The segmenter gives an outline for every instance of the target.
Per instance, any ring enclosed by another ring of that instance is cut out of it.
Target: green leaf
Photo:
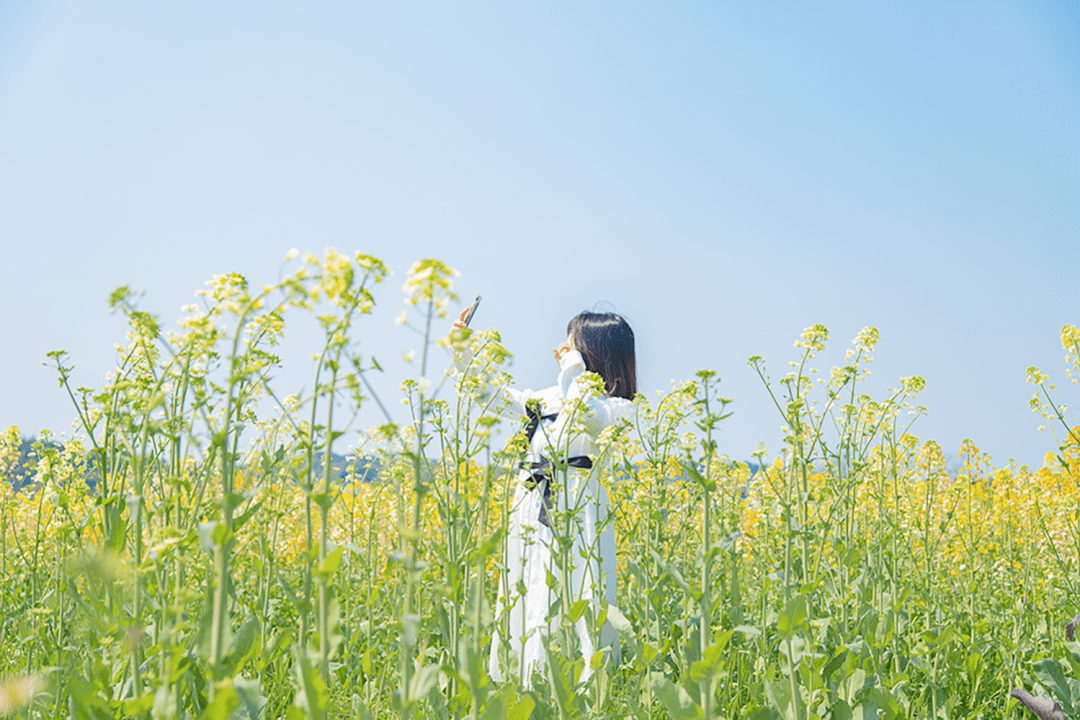
[[[127,524],[125,517],[122,515],[118,507],[113,507],[110,511],[110,535],[104,549],[118,556],[123,550],[125,545]]]
[[[256,679],[249,679],[235,678],[233,684],[233,688],[239,698],[243,708],[246,712],[249,720],[259,720],[267,703],[267,700],[262,690],[261,683]]]
[[[205,596],[199,623],[197,627],[196,646],[200,655],[205,659],[209,661],[211,657],[211,646],[212,642],[211,638],[213,625],[213,592],[208,592]]]
[[[215,548],[214,536],[219,523],[215,521],[202,522],[198,527],[198,531],[200,546],[204,551],[212,557],[214,556]]]
[[[415,614],[409,614],[401,616],[401,641],[407,648],[415,647],[418,640],[420,630],[421,620],[420,616]]]
[[[589,602],[588,600],[578,600],[572,604],[568,614],[568,617],[571,623],[576,623],[581,617],[588,606]]]
[[[760,706],[748,711],[745,716],[748,720],[782,720],[780,715],[773,707],[760,707]]]
[[[327,555],[314,574],[318,578],[323,579],[327,581],[331,580],[334,574],[341,564],[344,548],[338,547]]]
[[[257,512],[261,508],[265,501],[266,497],[264,495],[264,498],[248,507],[240,516],[234,518],[233,523],[234,531],[238,530],[244,526]]]
[[[240,506],[248,498],[244,495],[233,492],[225,494],[220,501],[223,511],[231,512]]]
[[[648,587],[650,584],[644,573],[636,563],[633,558],[627,558],[627,568],[635,579],[645,587]]]
[[[832,720],[853,720],[853,714],[852,710],[848,704],[844,699],[840,698],[832,705]]]
[[[701,707],[695,702],[681,685],[677,685],[659,673],[652,673],[649,678],[649,684],[653,693],[662,703],[673,720],[703,720],[704,713]]]
[[[520,698],[507,715],[507,720],[526,720],[530,717],[535,706],[535,699],[530,695],[525,695]]]
[[[292,642],[292,633],[287,630],[278,629],[270,638],[269,642],[264,644],[261,650],[260,657],[256,664],[256,669],[261,670],[276,660],[283,654],[287,652]]]
[[[282,589],[285,596],[293,606],[300,610],[301,606],[301,601],[291,583],[278,573],[277,578],[279,584]]]
[[[328,707],[328,695],[326,687],[321,676],[313,667],[306,651],[298,645],[294,645],[295,667],[298,689],[294,699],[294,705],[304,711],[307,720],[325,720]]]
[[[480,720],[504,720],[507,716],[507,709],[500,695],[496,695],[484,708],[484,712],[480,715]]]
[[[137,698],[124,701],[122,708],[124,714],[128,716],[137,716],[148,711],[153,707],[154,699],[154,694],[146,694]]]
[[[206,708],[201,717],[204,720],[228,720],[234,711],[241,706],[241,701],[231,684],[218,688],[215,693],[214,699]]]
[[[799,594],[789,600],[785,608],[780,614],[777,620],[777,630],[783,637],[788,638],[792,636],[795,632],[805,624],[808,616],[806,596]]]
[[[211,539],[215,547],[222,546],[230,539],[231,533],[228,528],[224,523],[216,523],[212,533]]]
[[[333,657],[336,653],[343,640],[340,621],[341,609],[336,589],[332,587],[327,589],[327,610],[328,642],[329,656]]]
[[[1072,693],[1063,668],[1058,660],[1054,658],[1045,658],[1033,664],[1033,668],[1038,679],[1051,693],[1061,705],[1067,716],[1074,716],[1074,711],[1072,703]]]
[[[79,675],[72,675],[69,679],[69,715],[77,720],[112,720],[114,715],[107,703],[99,694],[96,688],[87,680]]]
[[[711,682],[715,676],[725,665],[725,657],[724,650],[734,631],[730,630],[722,634],[718,643],[705,648],[700,661],[692,663],[690,670],[690,678],[694,683]]]
[[[950,642],[956,637],[951,627],[947,627],[939,633],[932,630],[928,630],[923,632],[920,637],[923,642],[929,647],[940,646],[944,645]]]
[[[878,717],[878,706],[872,694],[868,694],[860,705],[861,711],[861,717],[865,720],[876,720]]]
[[[636,635],[631,623],[621,611],[619,608],[613,605],[608,605],[606,610],[607,614],[607,620],[618,633],[621,636],[628,639],[636,639]]]
[[[848,655],[848,651],[842,647],[837,649],[836,653],[826,664],[821,673],[821,677],[824,681],[828,682],[833,674],[841,668]]]
[[[481,704],[486,700],[486,688],[489,683],[489,677],[485,667],[482,656],[474,650],[472,642],[462,638],[459,642],[458,655],[460,676],[471,693],[476,696]]]
[[[532,712],[535,702],[531,696],[527,695],[519,698],[514,685],[508,685],[503,687],[497,695],[486,705],[481,716],[481,720],[526,720]]]
[[[333,495],[329,493],[320,492],[318,493],[313,493],[311,497],[318,507],[325,512],[329,512],[329,511],[333,504],[335,499]]]
[[[357,720],[374,720],[374,717],[367,705],[356,695],[353,695],[351,699],[353,717]]]
[[[105,613],[103,607],[99,609],[91,608],[73,581],[69,578],[67,581],[68,591],[68,595],[74,600],[75,604],[87,619],[91,627],[100,635],[108,632],[105,623],[102,622],[101,618]]]
[[[501,549],[501,544],[503,535],[501,527],[489,535],[484,542],[474,548],[469,552],[468,559],[469,563],[475,563],[492,555]]]
[[[546,648],[549,668],[548,677],[551,689],[562,718],[569,720],[580,717],[581,713],[578,703],[581,699],[574,691],[573,668],[570,662],[560,654]]]
[[[424,698],[436,687],[439,674],[439,666],[431,664],[420,668],[413,677],[409,689],[409,702],[415,702]]]
[[[878,712],[883,720],[893,720],[896,718],[904,716],[904,711],[900,704],[887,687],[879,686],[872,690],[864,701],[864,706],[863,717],[867,718],[867,712],[866,705],[872,701],[874,710]]]
[[[178,715],[177,708],[177,699],[172,687],[168,684],[162,683],[157,688],[155,692],[153,712],[153,717],[160,718],[176,717]]]
[[[260,648],[260,623],[256,617],[252,617],[243,624],[231,640],[226,661],[229,666],[227,675],[234,675],[240,672],[251,656],[259,652]]]
[[[684,593],[696,601],[700,600],[701,595],[700,591],[691,588],[686,581],[679,570],[675,566],[670,564],[654,550],[650,551],[654,563],[684,591]]]
[[[777,679],[772,679],[766,678],[764,682],[765,686],[766,696],[770,705],[784,717],[788,715],[788,708],[791,704],[791,688],[787,679],[783,678]]]
[[[700,486],[706,490],[711,492],[716,490],[717,486],[716,482],[706,478],[702,475],[694,465],[684,462],[683,467],[693,480]]]

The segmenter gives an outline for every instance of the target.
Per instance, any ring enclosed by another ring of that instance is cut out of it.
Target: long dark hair
[[[637,391],[634,334],[625,319],[614,313],[597,313],[585,311],[572,318],[568,325],[567,332],[575,349],[581,353],[587,370],[599,374],[604,381],[606,393],[610,397],[633,398]]]

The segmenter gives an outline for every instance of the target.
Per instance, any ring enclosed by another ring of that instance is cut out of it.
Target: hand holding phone
[[[454,324],[454,329],[459,329],[468,327],[472,319],[481,300],[481,296],[478,295],[470,307],[462,311],[458,318]]]

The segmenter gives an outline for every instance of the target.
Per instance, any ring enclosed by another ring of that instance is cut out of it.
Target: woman
[[[636,392],[636,369],[633,331],[618,314],[583,312],[569,321],[566,340],[553,350],[560,369],[555,386],[537,391],[502,388],[495,404],[504,416],[525,419],[529,448],[521,468],[511,507],[507,544],[507,578],[501,585],[497,614],[509,613],[509,651],[503,658],[522,680],[544,665],[545,647],[542,635],[556,632],[560,625],[557,609],[548,622],[549,608],[604,597],[607,604],[615,605],[616,567],[614,528],[608,517],[608,498],[592,462],[599,460],[598,437],[605,429],[634,417],[633,397]],[[589,662],[597,648],[583,616],[574,625],[585,666],[580,680],[586,680],[593,672]],[[500,659],[501,636],[497,630],[492,641],[489,670],[494,681],[502,680],[504,667]],[[606,623],[599,639],[599,646],[618,654],[617,634]],[[603,395],[589,390],[585,375],[586,371],[598,374],[604,383]],[[458,356],[458,371],[467,372],[469,356]],[[567,537],[568,551],[559,552],[558,537]],[[464,328],[465,310],[453,327]],[[563,584],[569,586],[565,596],[559,591]],[[602,603],[593,602],[594,613]]]

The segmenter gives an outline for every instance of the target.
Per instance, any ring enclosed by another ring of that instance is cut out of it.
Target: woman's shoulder
[[[636,413],[636,405],[632,400],[621,397],[608,397],[604,399],[613,407],[620,410],[625,413]]]
[[[604,410],[603,415],[603,420],[605,425],[615,424],[623,420],[633,422],[636,416],[636,411],[637,407],[633,401],[625,398],[619,397],[604,396],[595,398],[595,402],[601,406]]]

